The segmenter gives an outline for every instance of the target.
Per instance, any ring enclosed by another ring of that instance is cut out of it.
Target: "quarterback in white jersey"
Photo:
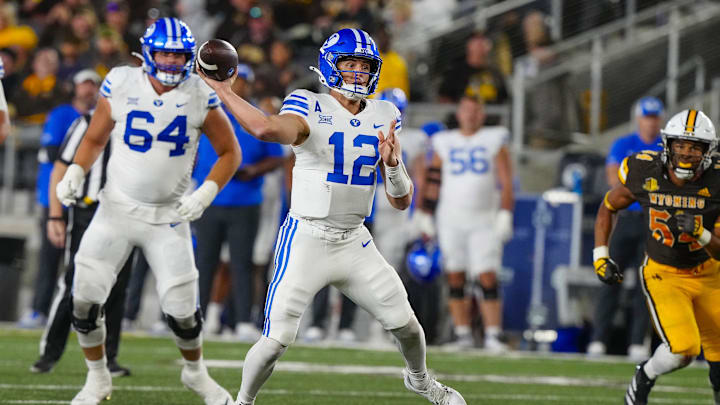
[[[396,209],[406,209],[411,203],[413,186],[401,160],[400,145],[395,135],[401,128],[399,112],[390,102],[365,99],[375,91],[382,61],[375,43],[366,32],[355,29],[343,29],[331,36],[321,48],[316,70],[322,84],[330,88],[330,94],[318,94],[304,90],[295,90],[285,99],[279,115],[267,116],[233,93],[229,83],[215,81],[203,76],[248,132],[262,140],[292,145],[296,158],[294,169],[290,212],[281,228],[276,247],[274,274],[267,293],[263,335],[247,354],[243,369],[242,382],[236,405],[253,404],[262,385],[270,376],[276,361],[296,338],[300,318],[316,293],[328,284],[333,285],[379,320],[396,338],[406,363],[405,386],[438,405],[466,405],[460,394],[429,377],[426,369],[424,333],[407,300],[407,295],[397,273],[378,252],[363,221],[370,212],[376,186],[377,169],[385,176],[385,194]]]
[[[422,205],[425,212],[435,211],[439,246],[441,250],[450,288],[449,304],[459,345],[472,346],[470,302],[465,293],[466,271],[472,286],[477,281],[483,292],[481,308],[485,330],[485,349],[504,350],[504,346],[498,339],[501,327],[502,311],[496,272],[500,269],[502,254],[502,245],[512,237],[512,211],[514,203],[511,166],[508,148],[509,132],[505,127],[483,127],[484,110],[482,101],[472,97],[464,97],[460,101],[456,115],[460,125],[460,129],[436,133],[432,139],[433,155],[426,178],[425,197]]]
[[[97,404],[112,393],[112,383],[105,364],[104,342],[106,333],[102,307],[122,265],[134,247],[140,247],[156,277],[161,306],[184,360],[181,381],[202,397],[207,405],[221,405],[232,402],[232,397],[210,377],[202,361],[202,316],[197,307],[197,277],[188,222],[198,218],[240,165],[240,150],[227,117],[218,108],[220,99],[199,77],[190,73],[195,58],[195,41],[187,25],[175,18],[162,18],[151,25],[141,40],[144,62],[142,67],[116,67],[110,71],[101,86],[101,97],[75,158],[56,190],[60,201],[67,205],[74,203],[82,187],[83,178],[108,141],[112,142],[113,153],[108,161],[106,185],[99,195],[100,204],[82,240],[75,259],[76,270],[72,296],[72,320],[89,369],[85,385],[72,401],[73,405]],[[190,183],[190,177],[201,131],[207,136],[220,157],[203,184],[191,194],[184,195]]]

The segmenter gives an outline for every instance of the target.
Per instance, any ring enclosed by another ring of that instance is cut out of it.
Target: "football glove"
[[[494,230],[496,236],[504,243],[508,242],[512,238],[513,234],[513,214],[511,211],[502,209],[498,212],[495,223]]]
[[[620,284],[623,280],[623,275],[620,271],[616,263],[611,259],[610,259],[607,246],[602,246],[594,248],[593,252],[593,263],[596,274],[603,283],[610,285]]]
[[[214,181],[206,180],[202,185],[191,194],[182,196],[176,209],[177,212],[183,221],[194,221],[201,217],[203,212],[212,202],[219,190],[218,186]]]
[[[684,213],[676,214],[675,216],[679,230],[689,234],[696,238],[699,237],[702,232],[702,228],[700,225],[699,221],[695,221],[695,216],[686,212],[682,212]]]
[[[677,223],[678,229],[682,232],[692,235],[702,247],[706,245],[710,242],[712,236],[711,232],[701,226],[701,222],[697,220],[693,214],[683,212],[675,215]]]
[[[65,174],[60,182],[56,185],[56,194],[58,198],[63,205],[68,206],[75,204],[76,200],[79,196],[82,190],[85,177],[84,169],[79,164],[71,164],[67,169]]]
[[[426,236],[431,239],[436,236],[436,230],[434,220],[432,215],[425,212],[421,210],[416,210],[413,214],[413,218],[412,222],[414,223],[416,229],[422,234]]]

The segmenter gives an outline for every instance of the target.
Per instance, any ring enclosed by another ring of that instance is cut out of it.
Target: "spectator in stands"
[[[660,131],[663,120],[663,103],[655,97],[643,97],[635,104],[636,131],[620,138],[613,142],[606,160],[606,173],[608,185],[612,188],[619,184],[618,169],[626,157],[634,153],[646,150],[658,151],[662,149]],[[646,231],[642,210],[637,202],[626,209],[619,212],[617,223],[614,229],[610,243],[610,251],[619,268],[623,272],[630,268],[638,268],[643,262]],[[606,346],[610,337],[612,322],[620,303],[621,285],[603,285],[596,300],[592,338],[587,350],[588,355],[604,355],[607,350]],[[638,362],[648,358],[649,348],[644,345],[649,323],[649,315],[641,287],[641,283],[637,282],[632,293],[632,316],[627,322],[630,332],[627,354],[633,361]]]
[[[247,133],[230,112],[226,110],[227,115],[233,125],[235,134],[242,151],[242,163],[235,175],[219,193],[200,218],[193,223],[197,240],[197,265],[199,273],[199,294],[202,311],[206,312],[210,296],[214,275],[218,267],[222,242],[227,241],[230,251],[230,267],[232,286],[231,293],[236,325],[236,336],[240,341],[253,342],[260,337],[260,331],[251,321],[252,297],[252,255],[254,242],[257,233],[262,195],[263,176],[283,163],[281,146],[277,144],[262,142]],[[218,158],[206,136],[202,137],[198,149],[197,163],[193,176],[202,181]]]
[[[243,35],[243,30],[250,18],[250,10],[255,6],[256,0],[231,0],[229,3],[231,8],[224,13],[225,16],[223,20],[217,28],[214,37],[224,39],[236,46],[240,45]]]
[[[374,32],[376,27],[376,20],[368,6],[366,0],[345,0],[343,10],[335,16],[333,23],[333,30],[337,31],[344,28],[350,28],[361,29],[367,32]]]
[[[17,53],[11,48],[2,48],[0,51],[0,59],[2,62],[4,69],[4,75],[2,79],[2,83],[7,96],[13,95],[21,82],[20,77]],[[15,116],[15,109],[12,100],[7,100],[9,105],[9,111],[11,116]]]
[[[91,59],[89,53],[82,51],[88,46],[81,41],[70,36],[65,36],[62,41],[59,47],[60,53],[60,61],[57,76],[58,79],[64,83],[72,78],[75,73],[91,65]]]
[[[19,120],[29,124],[40,124],[44,122],[48,111],[66,100],[67,94],[57,77],[59,61],[57,51],[51,48],[44,48],[37,51],[33,59],[32,68],[32,73],[25,78],[20,87],[11,98],[16,108]]]
[[[550,80],[544,81],[533,87],[526,94],[528,139],[530,144],[536,147],[554,148],[563,145],[569,141],[571,97],[567,92],[566,76],[560,76]],[[552,43],[549,33],[549,28],[545,22],[545,15],[538,11],[531,11],[523,19],[522,25],[527,58],[522,59],[525,76],[530,77],[536,77],[540,71],[553,63],[556,56],[550,47]]]
[[[140,44],[136,35],[130,32],[129,27],[129,19],[130,15],[128,6],[126,2],[121,0],[122,1],[111,1],[107,3],[104,17],[105,27],[115,32],[119,35],[123,45],[120,48],[121,52],[126,54],[130,51],[140,52]]]
[[[18,324],[22,327],[32,328],[42,326],[47,318],[56,280],[63,249],[55,247],[48,238],[46,224],[49,217],[49,198],[48,189],[53,163],[57,158],[58,151],[71,124],[79,117],[89,112],[94,107],[101,78],[92,70],[84,70],[77,73],[73,79],[75,85],[74,96],[70,104],[63,104],[56,107],[50,112],[44,126],[41,141],[42,146],[38,154],[39,166],[36,187],[36,199],[42,208],[42,212],[40,225],[41,241],[39,265],[35,281],[34,296],[31,309],[23,317]]]
[[[480,97],[484,100],[486,105],[501,104],[508,102],[508,93],[502,73],[490,63],[488,56],[492,48],[492,41],[483,32],[475,32],[466,43],[466,52],[464,62],[447,64],[451,67],[444,73],[438,94],[438,102],[458,102],[463,96]]]
[[[9,3],[0,4],[0,48],[11,48],[18,53],[21,66],[31,51],[37,46],[38,38],[32,28],[26,25],[18,25],[15,5]]]
[[[287,42],[277,40],[272,43],[269,54],[269,63],[264,64],[258,71],[258,75],[259,79],[256,83],[254,89],[255,94],[260,94],[278,97],[284,97],[291,82],[297,79],[299,73],[295,66],[291,63],[293,55],[292,50]]]
[[[96,38],[96,46],[97,52],[94,63],[94,70],[103,77],[108,73],[111,68],[125,64],[129,62],[128,57],[127,48],[120,35],[115,31],[106,27],[101,27]]]
[[[385,89],[399,88],[403,91],[404,95],[410,96],[408,67],[404,58],[392,49],[390,34],[383,25],[374,33],[373,38],[377,41],[377,45],[383,61],[382,72],[376,90],[376,94],[380,94]]]

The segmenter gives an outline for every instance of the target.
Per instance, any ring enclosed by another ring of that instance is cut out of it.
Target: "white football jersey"
[[[441,183],[438,208],[438,215],[446,219],[455,218],[460,221],[475,213],[483,213],[492,212],[499,209],[500,198],[496,176],[496,169],[495,159],[500,149],[508,143],[509,137],[509,131],[503,127],[484,127],[471,136],[463,136],[459,130],[442,131],[431,137],[433,150],[443,161]]]
[[[280,114],[295,114],[305,119],[310,129],[310,135],[303,144],[292,147],[296,157],[293,173],[291,213],[299,217],[316,219],[328,226],[347,229],[359,226],[370,213],[376,187],[377,168],[380,158],[378,147],[378,131],[382,131],[387,137],[389,126],[393,120],[397,120],[395,132],[399,133],[402,125],[399,111],[392,103],[381,100],[366,99],[366,107],[354,116],[329,94],[318,94],[305,90],[295,90],[285,98]]]
[[[201,129],[209,109],[219,106],[220,102],[213,90],[194,74],[170,91],[160,95],[155,92],[146,73],[139,67],[113,67],[102,83],[100,93],[110,101],[112,119],[116,123],[111,133],[112,153],[108,163],[106,184],[102,196],[115,203],[120,203],[130,212],[151,223],[165,223],[178,221],[174,206],[189,186]]]

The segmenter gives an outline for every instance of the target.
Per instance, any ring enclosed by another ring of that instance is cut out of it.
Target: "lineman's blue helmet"
[[[140,41],[142,45],[143,68],[146,72],[160,81],[163,85],[172,86],[176,85],[188,78],[194,64],[196,49],[196,42],[188,26],[182,21],[176,18],[161,18],[148,27]],[[186,54],[186,62],[182,65],[160,65],[155,62],[154,55],[158,51],[181,53]]]
[[[388,88],[379,93],[376,99],[389,101],[397,107],[401,114],[404,114],[404,111],[408,104],[407,97],[405,93],[402,89],[398,88]]]
[[[436,243],[432,242],[425,242],[421,240],[417,240],[411,246],[406,259],[406,265],[409,273],[415,280],[421,283],[428,283],[432,282],[442,273],[441,262],[441,253]]]
[[[345,28],[331,35],[320,48],[318,60],[318,67],[309,67],[318,74],[320,82],[329,88],[340,92],[349,99],[358,99],[366,97],[374,93],[378,83],[382,60],[374,40],[364,30]],[[338,70],[337,63],[347,57],[363,58],[370,62],[370,73]],[[342,77],[341,72],[353,72],[357,74],[369,74],[369,79],[367,85],[345,83]]]

